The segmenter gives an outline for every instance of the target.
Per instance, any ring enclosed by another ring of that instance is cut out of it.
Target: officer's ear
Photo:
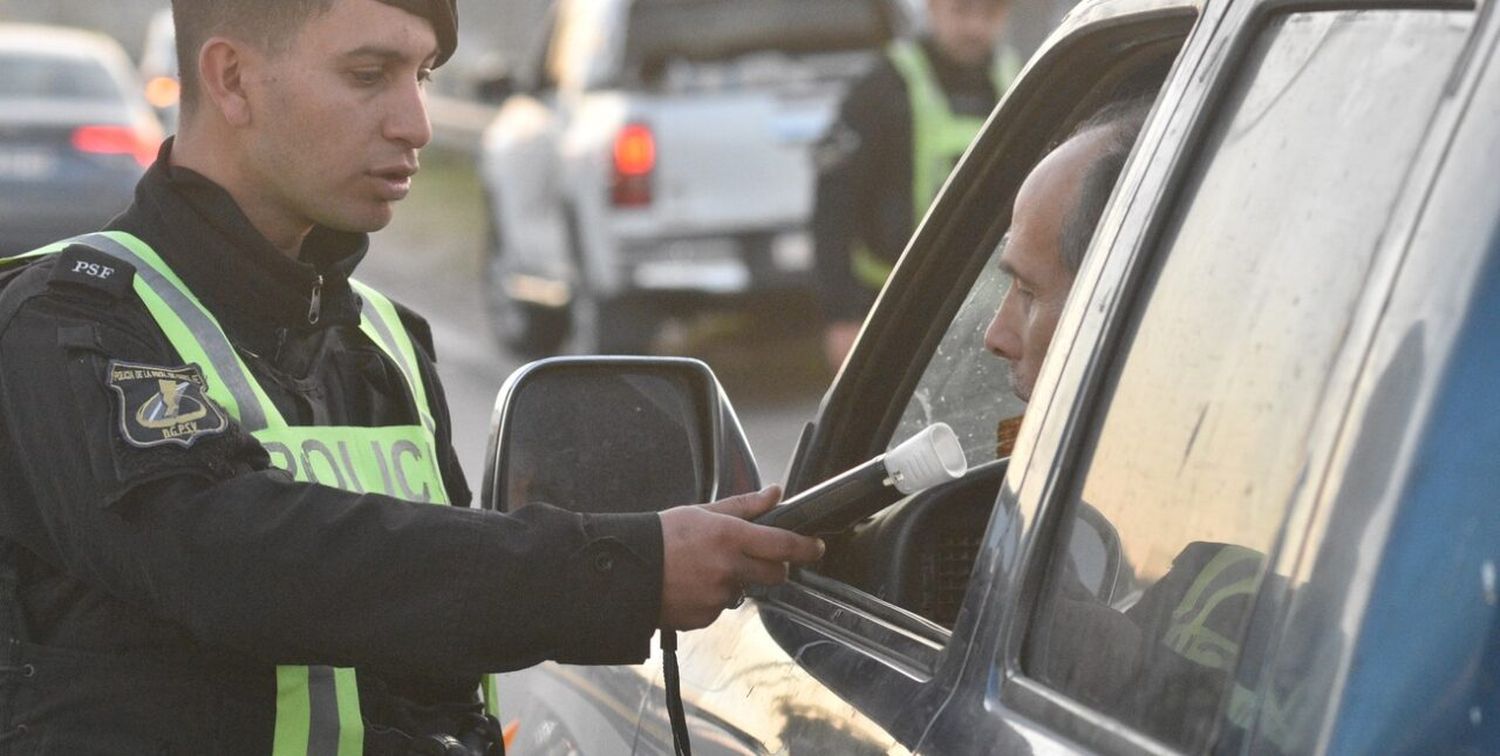
[[[249,125],[251,112],[245,86],[245,68],[250,61],[243,43],[224,37],[212,37],[201,47],[199,57],[199,71],[200,85],[203,89],[204,104],[215,108],[230,126]]]

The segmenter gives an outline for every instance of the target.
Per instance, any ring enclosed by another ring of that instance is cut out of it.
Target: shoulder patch
[[[140,449],[172,443],[189,448],[198,439],[223,433],[228,427],[227,415],[205,395],[206,382],[199,367],[192,364],[176,368],[153,366],[110,360],[107,381],[119,398],[119,432],[125,442]]]
[[[103,292],[113,299],[123,298],[131,292],[136,269],[129,263],[120,260],[86,245],[74,244],[59,252],[48,282],[48,286],[79,286]]]

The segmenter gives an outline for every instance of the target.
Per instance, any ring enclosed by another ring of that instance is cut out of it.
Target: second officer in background
[[[919,39],[895,41],[871,72],[851,89],[832,128],[817,149],[818,181],[813,227],[816,255],[817,293],[824,318],[825,352],[832,368],[838,369],[850,349],[861,322],[923,213],[1021,66],[1017,54],[999,43],[1010,0],[927,0],[928,32]]]

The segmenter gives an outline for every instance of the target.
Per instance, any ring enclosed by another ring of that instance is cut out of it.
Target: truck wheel
[[[485,302],[492,333],[501,347],[524,357],[548,356],[559,352],[567,335],[569,320],[567,309],[547,307],[515,299],[508,295],[504,283],[512,271],[499,239],[499,235],[492,223],[488,236],[487,255],[484,271]]]

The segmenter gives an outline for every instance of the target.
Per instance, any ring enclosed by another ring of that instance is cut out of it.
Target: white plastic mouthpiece
[[[937,484],[957,479],[967,472],[967,461],[961,444],[954,431],[945,422],[932,425],[908,439],[884,455],[884,465],[894,486],[903,494],[912,494]]]

